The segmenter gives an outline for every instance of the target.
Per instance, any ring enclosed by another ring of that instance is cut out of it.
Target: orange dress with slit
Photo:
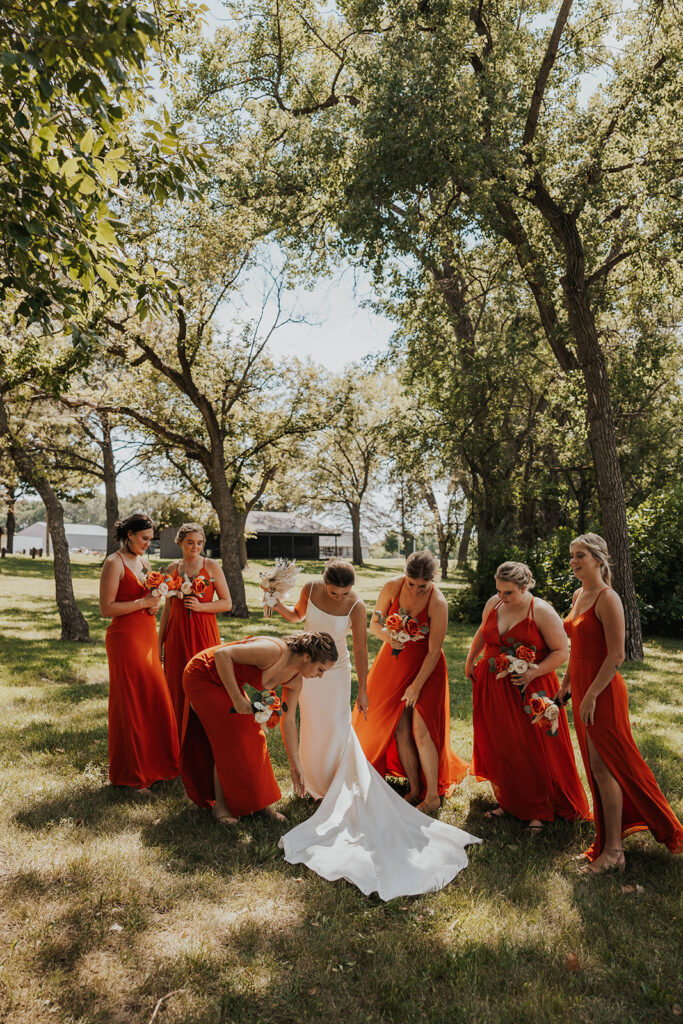
[[[175,713],[179,738],[180,740],[186,699],[182,684],[182,678],[186,666],[194,655],[220,643],[220,638],[216,615],[209,612],[189,612],[182,599],[173,597],[170,601],[170,609],[164,637],[164,670]],[[206,569],[205,560],[196,576],[203,576],[207,581],[206,591],[197,600],[203,604],[212,603],[214,596],[214,586]],[[177,578],[179,573],[175,568],[172,575]]]
[[[484,625],[483,635],[485,643],[482,659],[476,664],[474,673],[476,681],[473,688],[473,719],[474,741],[471,772],[481,780],[490,780],[498,804],[507,812],[522,820],[552,821],[557,816],[570,820],[591,817],[585,792],[578,775],[565,710],[560,711],[557,733],[550,735],[547,729],[533,726],[525,706],[531,693],[541,693],[552,699],[558,692],[559,682],[555,671],[534,678],[525,696],[507,677],[498,679],[490,662],[517,641],[535,650],[537,664],[544,660],[549,652],[542,635],[533,619],[533,597],[526,617],[501,636],[498,627],[497,613],[500,601],[490,612]]]
[[[401,699],[406,689],[418,675],[428,651],[427,633],[420,640],[408,642],[397,656],[392,656],[392,648],[388,641],[384,643],[370,669],[367,682],[369,708],[366,721],[356,705],[352,717],[352,724],[367,759],[382,776],[407,777],[398,753],[395,737],[396,727],[407,705]],[[469,765],[454,753],[450,745],[450,699],[446,661],[442,650],[436,665],[422,688],[414,709],[424,720],[438,753],[438,795],[448,795],[467,773]],[[416,618],[421,626],[428,625],[429,599],[425,607]],[[387,614],[399,611],[400,588]],[[421,770],[422,798],[426,791],[426,781]]]
[[[280,799],[281,793],[274,775],[263,730],[251,714],[231,713],[233,703],[222,682],[215,665],[215,654],[224,644],[195,654],[186,667],[183,677],[183,686],[186,696],[180,762],[181,775],[188,797],[200,807],[212,807],[215,802],[213,768],[215,764],[227,806],[233,816],[238,817],[255,813]],[[236,680],[243,694],[247,685],[259,691],[263,689],[262,670],[255,666],[233,663]],[[248,642],[244,639],[228,646]]]
[[[156,781],[176,778],[179,773],[178,764],[179,744],[174,712],[158,653],[156,618],[143,608],[125,615],[114,617],[107,630],[105,642],[109,665],[109,710],[108,717],[109,777],[112,784],[142,789]],[[115,600],[121,602],[133,601],[146,596],[147,590],[122,558],[125,573],[119,583]]]
[[[599,791],[592,775],[586,740],[587,731],[596,750],[621,788],[623,796],[622,837],[638,831],[650,830],[656,839],[675,853],[680,853],[683,846],[683,827],[661,792],[651,770],[640,753],[632,736],[629,717],[627,688],[619,671],[597,698],[593,725],[585,726],[578,715],[581,701],[598,673],[607,653],[604,629],[595,611],[602,590],[591,607],[578,616],[569,615],[563,623],[571,642],[570,677],[575,726],[593,798],[596,839],[585,854],[591,861],[597,858],[604,848],[604,823]]]

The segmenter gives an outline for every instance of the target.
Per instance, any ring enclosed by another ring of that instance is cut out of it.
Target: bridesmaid
[[[161,598],[152,596],[143,583],[143,573],[151,568],[144,555],[154,535],[154,524],[147,515],[136,513],[116,523],[114,536],[121,544],[120,550],[107,557],[104,563],[100,583],[100,613],[113,618],[106,634],[106,647],[109,664],[109,776],[112,784],[131,787],[143,792],[155,781],[175,778],[178,774],[178,738],[173,708],[158,653],[155,615]]]
[[[201,556],[206,540],[202,526],[193,522],[180,525],[174,541],[180,547],[182,554],[180,561],[170,564],[166,571],[177,581],[188,577],[191,581],[203,579],[203,593],[186,595],[182,600],[177,597],[165,601],[159,625],[158,647],[175,712],[179,739],[181,734],[185,700],[182,678],[185,667],[194,654],[220,643],[216,614],[230,611],[232,603],[227,583],[221,566],[215,561]]]
[[[626,685],[617,669],[624,660],[625,623],[621,600],[612,588],[608,548],[602,536],[590,533],[576,538],[570,545],[570,565],[581,586],[574,594],[571,612],[565,620],[565,629],[571,641],[570,663],[561,688],[562,695],[571,687],[576,729],[593,797],[596,839],[585,855],[590,862],[580,870],[595,874],[626,868],[622,838],[634,832],[649,829],[658,841],[664,844],[674,853],[680,853],[683,846],[683,828],[662,794],[650,769],[642,757],[631,735]]]
[[[561,709],[557,734],[548,736],[548,730],[532,727],[522,694],[542,691],[552,699],[558,694],[559,684],[555,669],[568,659],[568,647],[561,619],[547,602],[534,598],[529,591],[536,585],[528,566],[518,562],[504,562],[495,573],[496,595],[488,600],[483,610],[482,623],[471,644],[466,663],[466,674],[473,682],[473,716],[474,744],[471,772],[478,777],[491,782],[497,804],[486,816],[495,817],[508,813],[527,822],[530,832],[541,832],[544,823],[558,816],[570,820],[590,817],[586,796],[578,775],[566,715]],[[498,678],[496,668],[490,668],[490,660],[512,650],[516,642],[535,650],[535,660],[523,674]],[[474,664],[483,649],[484,657]]]
[[[333,636],[339,652],[339,658],[333,670],[327,673],[324,688],[312,680],[304,680],[300,700],[300,755],[308,792],[316,799],[324,797],[338,768],[351,724],[351,664],[346,643],[346,635],[351,629],[355,664],[359,683],[357,705],[362,712],[367,712],[367,619],[365,605],[353,588],[355,583],[355,572],[352,564],[335,557],[326,563],[321,581],[304,584],[295,608],[289,608],[278,601],[274,608],[290,623],[305,621],[305,628],[310,631],[324,630]]]
[[[437,571],[437,563],[430,551],[421,551],[408,556],[405,574],[389,581],[381,589],[369,628],[384,643],[369,672],[367,718],[357,706],[353,714],[353,725],[367,758],[380,774],[407,778],[409,786],[406,800],[418,803],[418,810],[431,814],[440,807],[440,796],[447,795],[467,773],[468,765],[450,749],[450,703],[446,662],[442,648],[447,629],[448,615],[446,600],[433,582]],[[419,639],[403,643],[392,637],[380,620],[399,612],[412,618]]]
[[[271,805],[282,796],[271,766],[264,731],[256,721],[245,689],[247,685],[259,691],[282,686],[282,698],[287,707],[279,721],[290,764],[295,794],[304,796],[306,785],[300,759],[296,723],[296,710],[303,679],[318,679],[337,662],[337,649],[331,637],[324,633],[300,633],[278,639],[267,637],[250,638],[205,650],[192,658],[183,675],[183,685],[187,696],[181,754],[181,772],[186,791],[191,800],[201,807],[213,807],[213,815],[221,823],[234,824],[238,818],[261,810],[278,821],[286,820]]]

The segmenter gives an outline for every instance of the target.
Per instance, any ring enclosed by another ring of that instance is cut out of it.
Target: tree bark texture
[[[353,564],[362,567],[364,564],[362,554],[362,546],[360,529],[361,517],[360,504],[350,503],[347,506],[350,514],[352,525],[352,560]]]
[[[221,559],[232,600],[231,616],[239,618],[249,618],[249,614],[242,571],[242,545],[244,541],[244,522],[236,511],[223,466],[213,466],[207,474],[210,486],[210,499],[219,521]]]
[[[112,443],[111,430],[107,414],[103,412],[100,416],[102,431],[102,438],[99,443],[102,453],[103,478],[105,490],[105,506],[107,537],[107,555],[117,551],[119,546],[114,537],[114,530],[115,524],[119,517],[119,511],[117,489],[117,473]]]
[[[7,503],[6,526],[6,542],[5,546],[8,554],[13,554],[13,543],[16,530],[15,507],[15,495],[13,490],[8,491]]]
[[[466,569],[472,530],[471,521],[465,524],[459,545],[457,557],[457,563],[458,569]]]
[[[20,477],[38,493],[44,504],[54,553],[54,570],[56,601],[61,622],[61,640],[83,642],[89,639],[88,625],[76,602],[73,590],[68,544],[65,533],[63,508],[41,467],[35,464],[30,454],[11,433],[5,405],[0,396],[0,430],[8,439],[10,452]]]
[[[429,508],[434,520],[437,537],[441,575],[444,580],[448,579],[449,555],[450,555],[451,539],[444,529],[439,509],[432,487],[428,485],[424,487],[424,499]]]

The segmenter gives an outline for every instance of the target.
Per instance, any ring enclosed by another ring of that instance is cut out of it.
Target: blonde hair
[[[338,660],[338,651],[334,640],[330,634],[323,632],[299,632],[299,633],[287,635],[282,638],[288,649],[298,654],[308,654],[311,662],[334,663]]]
[[[532,589],[536,582],[529,567],[524,563],[512,561],[507,561],[499,565],[495,573],[495,579],[505,582],[511,582],[522,588]]]
[[[187,535],[196,532],[201,533],[205,543],[206,541],[206,535],[204,529],[200,524],[193,522],[181,524],[175,536],[175,544],[179,546]]]
[[[600,572],[603,580],[608,586],[612,585],[611,561],[606,542],[601,536],[595,533],[589,533],[580,535],[570,542],[570,552],[573,545],[580,544],[586,548],[589,552],[600,564]]]

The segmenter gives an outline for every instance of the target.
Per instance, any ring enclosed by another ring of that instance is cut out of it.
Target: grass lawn
[[[343,882],[332,883],[284,862],[276,844],[284,828],[257,815],[227,830],[188,802],[180,782],[160,785],[149,803],[107,785],[107,671],[103,623],[97,612],[97,562],[74,564],[76,594],[91,626],[92,643],[77,646],[60,643],[50,563],[16,556],[0,561],[0,776],[2,789],[0,854],[1,904],[0,1020],[20,1024],[53,1023],[254,1024],[432,1022],[436,1024],[665,1022],[680,1016],[680,863],[648,835],[627,839],[627,874],[589,879],[577,873],[573,857],[589,844],[593,828],[559,823],[534,838],[513,820],[489,821],[482,814],[493,803],[489,787],[468,779],[444,807],[441,818],[484,838],[482,846],[469,848],[470,866],[444,891],[384,904]],[[650,638],[644,664],[625,665],[636,739],[679,817],[683,815],[680,734],[674,726],[683,667],[683,643]],[[471,627],[451,624],[446,648],[451,684],[453,746],[463,757],[471,754],[471,686],[462,676]],[[248,572],[248,595],[254,615],[248,622],[220,619],[224,638],[287,631],[282,619],[261,619],[255,563]],[[279,729],[268,740],[291,826],[311,814],[311,803],[294,798]],[[395,567],[384,565],[362,570],[359,590],[370,601]]]

